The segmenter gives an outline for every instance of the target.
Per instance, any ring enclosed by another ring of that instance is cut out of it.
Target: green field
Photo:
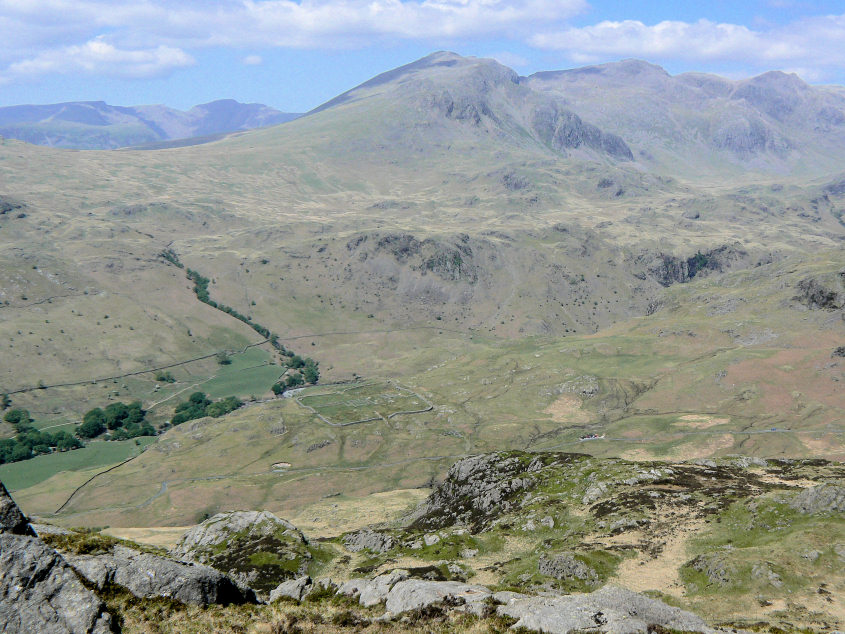
[[[231,364],[221,366],[216,375],[199,386],[201,390],[207,393],[211,398],[216,399],[232,395],[244,397],[263,394],[269,391],[270,387],[275,383],[285,369],[277,365],[269,365],[270,355],[266,350],[258,348],[250,348],[244,353],[231,356]]]
[[[96,441],[90,443],[84,448],[72,451],[39,456],[28,460],[8,464],[0,465],[0,479],[9,490],[13,491],[33,486],[63,471],[78,471],[100,466],[104,467],[121,462],[138,453],[149,444],[155,442],[155,438],[144,437],[133,440],[119,441],[112,442]]]
[[[414,392],[390,382],[340,387],[326,393],[310,394],[296,398],[297,402],[306,407],[312,409],[328,423],[336,425],[345,425],[377,419],[386,419],[394,415],[402,413],[419,412],[430,408],[430,404],[423,398]]]

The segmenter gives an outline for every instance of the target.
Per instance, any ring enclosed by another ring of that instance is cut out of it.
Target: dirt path
[[[683,596],[684,588],[679,575],[679,569],[687,560],[687,541],[706,524],[703,520],[695,520],[685,524],[667,539],[660,553],[655,557],[651,556],[642,548],[635,559],[626,559],[620,564],[615,581],[625,587],[638,592],[654,590],[677,597]]]

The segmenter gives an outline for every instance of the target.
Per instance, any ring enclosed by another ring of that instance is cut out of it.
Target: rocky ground
[[[14,598],[15,609],[0,608],[5,631],[103,632],[262,631],[276,632],[369,631],[483,632],[512,630],[545,632],[730,631],[834,631],[842,628],[845,582],[845,466],[823,461],[762,460],[739,457],[683,463],[638,463],[566,453],[497,452],[462,459],[416,510],[392,523],[312,541],[290,523],[264,511],[219,513],[187,532],[172,551],[138,545],[90,531],[76,531],[28,523],[4,489],[0,493],[2,595]]]

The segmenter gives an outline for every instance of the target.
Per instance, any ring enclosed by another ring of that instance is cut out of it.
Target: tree
[[[221,351],[216,354],[216,360],[219,365],[226,365],[231,364],[231,360],[229,356],[225,351]]]
[[[314,360],[309,358],[307,359],[302,373],[305,381],[312,384],[316,384],[318,381],[320,376],[317,364]]]
[[[288,363],[289,368],[297,369],[301,368],[305,366],[305,360],[301,356],[297,355],[293,355]]]
[[[7,412],[4,417],[5,421],[15,426],[24,425],[29,424],[32,420],[28,411],[28,410],[21,408],[15,408]]]
[[[11,399],[7,393],[3,393],[0,397],[0,409],[6,410],[10,407],[12,403]]]
[[[123,425],[128,415],[128,408],[123,402],[116,402],[108,405],[103,411],[106,425],[109,430],[114,430]]]
[[[93,417],[88,420],[83,422],[77,429],[76,434],[82,438],[93,438],[101,434],[105,431],[105,425],[102,418]]]
[[[302,374],[297,373],[286,376],[286,387],[295,387],[303,384],[304,380]]]
[[[286,388],[284,384],[280,382],[276,382],[271,388],[273,394],[277,396],[281,396],[284,392]]]

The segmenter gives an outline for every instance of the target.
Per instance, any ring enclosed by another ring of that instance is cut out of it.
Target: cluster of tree
[[[277,334],[272,332],[266,327],[253,321],[251,317],[243,314],[231,307],[213,300],[210,296],[209,289],[210,279],[193,269],[187,268],[180,262],[176,253],[171,250],[166,250],[159,255],[164,259],[180,268],[184,268],[187,276],[194,284],[193,292],[200,301],[210,306],[226,313],[248,325],[256,332],[267,339],[270,343],[282,356],[291,359],[288,363],[289,367],[296,367],[291,365],[297,359],[301,359],[281,343]],[[315,384],[319,379],[319,372],[315,361],[308,359],[310,363],[306,366],[302,366],[301,374],[304,382]]]
[[[156,381],[166,383],[173,383],[177,381],[169,371],[160,371],[162,370],[156,372],[154,377]]]
[[[274,394],[280,395],[290,388],[297,387],[306,383],[315,384],[319,381],[319,374],[318,363],[314,360],[310,358],[304,358],[297,355],[293,355],[287,364],[289,368],[294,369],[299,371],[287,375],[283,380],[276,383],[271,388]]]
[[[171,420],[171,424],[175,426],[185,422],[207,416],[216,417],[220,417],[237,409],[244,404],[236,396],[230,396],[217,401],[210,400],[205,393],[199,391],[190,395],[187,401],[180,403],[176,406],[174,414]]]
[[[77,430],[77,434],[83,438],[94,438],[102,434],[108,429],[111,433],[111,439],[120,440],[142,436],[152,436],[156,434],[155,429],[145,419],[146,413],[138,400],[127,404],[120,402],[111,403],[104,408],[94,408],[85,413],[82,424]]]
[[[37,455],[51,453],[55,451],[66,451],[78,448],[83,446],[79,439],[64,431],[53,433],[39,431],[31,425],[32,421],[28,411],[24,409],[17,408],[8,411],[4,417],[5,421],[13,425],[17,433],[15,437],[0,440],[0,464],[30,459]]]

